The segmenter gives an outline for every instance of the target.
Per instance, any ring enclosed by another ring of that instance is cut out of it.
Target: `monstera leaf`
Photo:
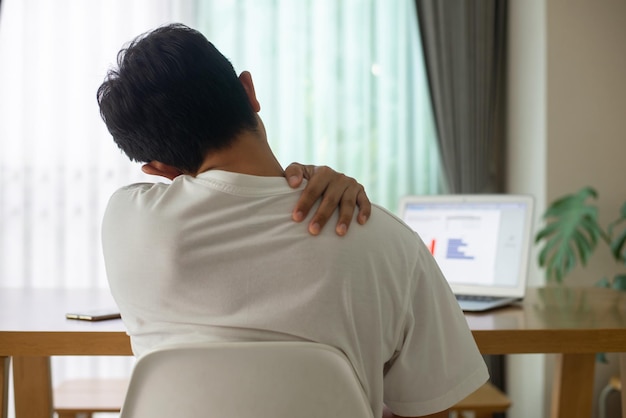
[[[609,225],[608,230],[608,234],[611,238],[610,248],[614,258],[626,265],[626,203],[624,203],[620,211],[620,217]],[[622,230],[618,232],[616,229],[622,225]]]
[[[597,193],[592,187],[586,187],[574,194],[565,196],[557,200],[549,206],[543,217],[547,225],[538,232],[534,242],[543,244],[539,256],[539,263],[541,267],[545,267],[547,280],[561,283],[564,276],[572,270],[579,262],[584,265],[595,250],[599,240],[605,241],[608,245],[612,255],[616,262],[626,265],[626,202],[622,205],[618,219],[610,223],[605,232],[598,223],[598,207],[588,201],[597,199]],[[597,282],[596,286],[626,291],[626,276],[623,272],[617,274],[611,279],[604,277]],[[605,353],[600,353],[595,356],[601,363],[608,363]]]
[[[546,268],[547,281],[562,282],[563,277],[575,267],[579,262],[584,266],[595,249],[599,239],[608,240],[606,234],[598,224],[598,208],[592,204],[588,204],[588,199],[597,199],[597,193],[592,187],[585,187],[575,194],[565,196],[553,202],[546,211],[543,217],[546,222],[546,226],[538,232],[535,238],[536,243],[544,242],[539,255],[539,265]],[[624,249],[623,241],[619,248]]]

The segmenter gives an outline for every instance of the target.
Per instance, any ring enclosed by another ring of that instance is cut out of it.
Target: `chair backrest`
[[[133,371],[120,418],[207,418],[211,417],[256,418],[311,418],[335,416],[346,418],[372,418],[373,414],[368,400],[350,363],[340,351],[327,345],[305,342],[235,342],[173,347],[163,348],[147,353],[138,360]]]

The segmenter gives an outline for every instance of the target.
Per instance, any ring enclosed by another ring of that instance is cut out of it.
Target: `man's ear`
[[[258,113],[260,110],[260,104],[256,97],[255,89],[250,72],[245,71],[240,74],[239,78],[248,96],[248,99],[251,105],[253,110]]]
[[[167,164],[154,160],[142,166],[142,171],[147,174],[161,176],[172,180],[182,174],[184,173],[176,168]]]

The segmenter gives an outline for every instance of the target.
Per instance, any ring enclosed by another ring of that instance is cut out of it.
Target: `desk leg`
[[[619,372],[621,382],[626,382],[626,353],[621,353],[619,356]],[[622,418],[626,418],[626,389],[622,389],[620,392],[622,401]]]
[[[559,418],[588,417],[592,416],[593,406],[593,396],[595,361],[595,354],[559,354],[556,359],[552,399],[551,418]]]
[[[8,390],[10,362],[10,357],[0,356],[0,418],[7,418],[8,414]]]
[[[13,378],[15,398],[15,406],[16,418],[28,417],[31,418],[52,418],[53,413],[52,394],[52,389],[50,357],[13,357]]]

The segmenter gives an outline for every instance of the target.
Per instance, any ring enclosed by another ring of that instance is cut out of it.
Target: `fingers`
[[[300,222],[306,218],[310,210],[319,198],[323,196],[327,199],[326,192],[329,185],[337,173],[327,167],[301,166],[304,178],[309,179],[292,213],[293,221]],[[309,224],[309,232],[316,236],[326,222],[328,218],[337,206],[337,200],[330,209],[326,208],[324,212],[325,216],[314,217]],[[329,196],[330,201],[326,204],[332,203],[332,196]]]
[[[359,211],[357,217],[357,222],[362,225],[366,223],[371,214],[371,204],[362,185],[358,183],[350,177],[346,177],[346,187],[341,196],[339,203],[339,218],[336,227],[336,233],[341,236],[346,234],[354,216],[355,209],[358,205]]]
[[[353,219],[355,211],[358,205],[357,222],[362,225],[366,223],[371,213],[371,204],[362,185],[352,178],[337,172],[326,166],[302,165],[294,162],[284,171],[291,186],[296,188],[305,177],[308,181],[292,213],[293,221],[300,222],[305,219],[314,205],[321,197],[322,199],[308,226],[309,233],[317,236],[338,208],[338,221],[335,227],[335,232],[341,236],[346,234]]]
[[[358,206],[357,222],[361,225],[365,225],[371,214],[371,203],[368,198],[362,185],[361,185],[354,180],[355,179],[349,179],[353,181],[345,191],[339,204],[339,218],[336,227],[337,234],[343,236],[347,231],[349,226],[352,221],[355,209]]]
[[[333,215],[335,211],[339,207],[340,219],[336,226],[336,233],[341,236],[344,236],[352,219],[356,202],[355,198],[352,204],[352,208],[350,211],[350,197],[345,196],[348,189],[349,177],[332,171],[336,175],[333,181],[329,183],[323,192],[322,199],[308,226],[309,233],[313,235],[318,235],[322,229]]]
[[[371,203],[363,187],[359,184],[361,187],[361,191],[357,195],[356,202],[359,208],[359,212],[357,217],[357,221],[360,225],[364,225],[367,221],[371,215]]]
[[[311,165],[303,165],[296,162],[292,162],[285,170],[285,176],[291,188],[296,188],[300,186],[304,178],[309,179],[312,177],[315,171],[315,166]]]

